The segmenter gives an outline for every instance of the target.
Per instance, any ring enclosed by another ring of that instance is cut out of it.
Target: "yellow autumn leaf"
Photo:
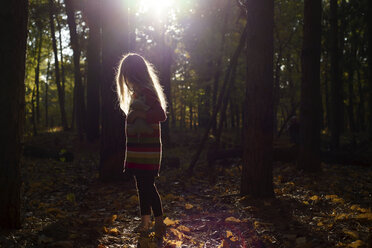
[[[363,214],[359,214],[354,217],[357,219],[366,219],[370,221],[372,220],[372,213],[361,213]]]
[[[229,239],[233,242],[235,242],[239,240],[239,238],[238,237],[234,236]]]
[[[226,233],[226,238],[228,238],[234,235],[233,234],[230,230],[227,230]]]
[[[180,222],[177,220],[173,220],[167,217],[164,219],[164,223],[168,226],[170,226],[178,224]]]
[[[190,229],[187,227],[183,225],[181,225],[176,228],[179,230],[185,232],[190,232]]]
[[[303,201],[303,204],[308,205],[309,205],[309,202],[307,201]]]
[[[182,240],[184,236],[184,234],[176,229],[174,228],[170,228],[170,232],[171,232],[180,240]]]
[[[109,234],[112,234],[117,235],[119,231],[118,230],[117,228],[113,228],[109,230]]]
[[[234,217],[228,217],[224,220],[227,222],[233,222],[240,223],[241,221],[241,220]]]
[[[102,229],[104,233],[108,233],[109,231],[104,225]]]
[[[115,215],[112,215],[111,217],[111,221],[114,222],[117,218],[119,216]]]
[[[344,233],[354,238],[354,239],[358,239],[359,237],[359,236],[358,232],[345,229],[346,230],[343,230]]]
[[[193,205],[188,203],[186,203],[185,206],[186,209],[189,209],[193,208]]]
[[[337,215],[335,218],[335,220],[341,220],[348,219],[350,216],[350,214],[345,214],[344,213]]]
[[[317,227],[318,225],[319,227],[324,225],[321,221],[317,223]]]
[[[335,198],[339,198],[338,197],[337,195],[327,195],[324,197],[328,200]]]
[[[314,201],[318,201],[319,200],[319,196],[315,195],[311,197],[310,196],[310,200]]]
[[[353,242],[348,245],[347,247],[353,248],[357,248],[363,246],[364,245],[363,241],[359,240],[357,240]]]

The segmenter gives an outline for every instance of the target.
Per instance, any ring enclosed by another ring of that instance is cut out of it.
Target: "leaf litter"
[[[241,164],[239,160],[227,165],[216,167],[217,179],[212,186],[208,180],[210,168],[202,164],[196,168],[194,175],[185,182],[182,170],[164,167],[157,184],[161,195],[166,216],[167,233],[163,240],[156,240],[153,233],[143,238],[132,231],[140,223],[138,203],[134,181],[124,182],[103,183],[98,180],[98,145],[74,147],[74,138],[70,134],[63,145],[68,150],[75,150],[75,158],[73,162],[59,161],[48,159],[25,158],[22,167],[22,199],[23,225],[20,230],[2,231],[0,238],[0,247],[180,247],[368,247],[371,243],[371,214],[372,170],[368,167],[322,164],[322,172],[317,175],[305,174],[292,164],[278,163],[274,166],[274,189],[276,197],[272,199],[261,200],[239,195]],[[177,151],[183,147],[174,147],[172,154],[185,154]]]

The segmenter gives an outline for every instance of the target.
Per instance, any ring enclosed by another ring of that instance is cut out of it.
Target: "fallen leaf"
[[[117,228],[113,228],[109,230],[109,234],[112,234],[117,235],[119,232]]]
[[[347,247],[353,248],[357,248],[363,246],[364,244],[361,240],[357,240],[353,242],[348,245]]]
[[[185,232],[190,232],[190,229],[187,227],[183,225],[181,225],[176,228],[179,230]]]
[[[194,207],[192,206],[194,205],[187,203],[186,203],[185,206],[186,209],[188,210]]]
[[[224,220],[227,222],[233,222],[240,223],[241,221],[241,220],[234,217],[228,217]]]
[[[177,220],[173,220],[167,217],[164,219],[164,223],[168,226],[172,226],[177,224],[180,222]]]
[[[359,237],[359,236],[358,232],[345,229],[344,228],[343,232],[348,235],[354,238],[354,239],[358,239]]]

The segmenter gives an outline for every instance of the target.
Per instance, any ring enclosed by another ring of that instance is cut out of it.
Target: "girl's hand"
[[[142,111],[138,111],[138,110],[136,111],[132,111],[128,113],[127,117],[127,121],[128,123],[132,123],[136,120],[134,119],[140,118],[145,119],[146,117],[146,112]]]

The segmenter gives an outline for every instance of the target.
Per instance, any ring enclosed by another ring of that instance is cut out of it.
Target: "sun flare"
[[[168,11],[171,10],[175,3],[175,0],[140,0],[139,7],[139,11],[137,12],[142,13],[151,12],[159,17],[161,17],[168,14]]]

